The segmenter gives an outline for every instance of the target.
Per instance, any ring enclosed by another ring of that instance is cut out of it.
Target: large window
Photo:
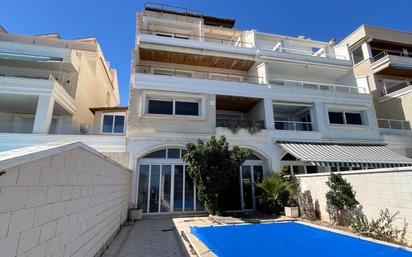
[[[102,133],[111,133],[120,134],[125,133],[125,115],[123,114],[104,114],[103,116],[103,120],[101,130]]]
[[[364,61],[364,54],[363,56],[362,46],[359,46],[359,47],[355,49],[352,53],[353,60],[354,64],[356,64],[362,61],[363,59]]]
[[[150,114],[176,115],[189,116],[200,116],[200,111],[199,109],[200,105],[200,101],[193,101],[177,100],[173,99],[169,100],[159,100],[149,99],[148,104],[147,113]]]
[[[364,123],[362,117],[362,113],[360,112],[333,111],[329,111],[328,116],[329,114],[329,123],[332,124],[338,124],[357,125],[364,125]]]

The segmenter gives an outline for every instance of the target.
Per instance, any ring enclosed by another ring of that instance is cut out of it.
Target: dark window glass
[[[153,114],[163,114],[172,115],[173,113],[173,103],[172,101],[160,100],[149,100],[148,109],[148,113]]]
[[[151,153],[150,153],[143,157],[144,158],[166,158],[166,150],[157,150],[159,151],[155,151]]]
[[[294,175],[301,174],[305,174],[305,167],[303,166],[293,166],[293,171]]]
[[[104,115],[103,121],[102,132],[105,133],[112,133],[113,123],[113,117],[114,119],[113,115]]]
[[[348,171],[351,169],[348,167],[340,167],[339,170],[342,171]]]
[[[337,172],[338,171],[338,167],[331,167],[331,172]]]
[[[247,160],[261,160],[261,158],[260,158],[256,155],[252,153],[247,157]]]
[[[149,190],[150,190],[149,194],[150,194],[149,198],[150,202],[149,207],[149,212],[159,212],[159,193],[160,173],[160,165],[152,165],[151,168],[151,180]]]
[[[175,114],[178,115],[185,115],[198,116],[199,114],[199,103],[195,102],[182,102],[176,101],[175,104]]]
[[[344,122],[343,113],[341,112],[329,112],[329,122],[332,124],[344,124]]]
[[[177,165],[175,166],[174,183],[174,198],[173,211],[183,211],[183,186],[184,188],[183,181],[183,171],[184,173],[183,166],[181,165]]]
[[[116,133],[124,133],[125,117],[126,116],[115,116],[114,125],[114,127],[113,132]]]
[[[363,124],[362,119],[361,113],[347,113],[349,112],[345,113],[346,119],[346,123],[348,124],[361,125]]]
[[[288,153],[281,159],[285,161],[291,160],[289,161],[296,161],[297,160],[296,157],[295,157],[292,155]]]
[[[353,60],[354,64],[356,64],[362,61],[363,59],[364,61],[363,51],[362,53],[362,48],[361,46],[359,47],[352,52]]]
[[[162,165],[161,180],[160,186],[161,190],[160,197],[160,211],[163,212],[168,212],[172,210],[170,210],[171,204],[171,170],[172,166],[170,165]]]
[[[183,160],[183,156],[188,152],[186,150],[182,149],[181,152],[181,157]]]
[[[139,185],[138,190],[139,188],[138,197],[138,208],[142,208],[144,213],[148,212],[147,208],[148,192],[149,171],[149,165],[140,165],[139,172]]]
[[[306,166],[306,168],[307,174],[318,173],[318,169],[317,166]]]
[[[184,211],[194,211],[194,186],[192,178],[187,174],[187,171],[185,171],[185,196],[184,207]]]
[[[172,149],[168,149],[168,159],[179,159],[180,157],[180,149],[174,149],[170,148]]]

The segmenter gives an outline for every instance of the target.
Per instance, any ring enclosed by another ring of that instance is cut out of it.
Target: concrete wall
[[[368,218],[377,218],[381,210],[388,208],[391,213],[400,212],[399,218],[395,221],[397,225],[402,226],[404,217],[409,224],[412,224],[412,169],[410,168],[401,168],[381,169],[366,171],[359,171],[347,172],[342,174],[345,179],[350,182],[356,192],[356,197],[362,206],[365,214]],[[326,184],[329,174],[313,174],[311,175],[299,175],[301,182],[302,190],[310,190],[314,203],[318,202],[322,220],[330,220],[326,210],[326,200],[325,195],[329,188]],[[412,242],[412,230],[410,226],[407,235],[408,240]]]
[[[2,257],[21,256],[57,256],[61,257],[70,256],[94,256],[103,248],[119,229],[121,224],[126,220],[130,197],[130,188],[131,172],[127,169],[80,143],[73,143],[44,150],[38,147],[30,147],[30,153],[21,155],[24,150],[5,152],[0,155],[0,170],[7,166],[4,175],[0,176],[0,248]],[[53,151],[51,155],[43,153],[49,151]]]

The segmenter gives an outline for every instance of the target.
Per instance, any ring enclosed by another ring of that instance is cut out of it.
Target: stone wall
[[[131,172],[127,169],[81,143],[72,143],[50,148],[41,148],[36,151],[36,147],[31,147],[20,150],[0,153],[0,170],[5,172],[0,177],[0,249],[2,257],[21,256],[39,257],[47,256],[64,257],[68,256],[93,257],[102,250],[119,229],[121,224],[126,220],[130,200],[131,180]]]
[[[365,214],[368,218],[375,218],[379,215],[380,210],[389,209],[391,213],[400,212],[399,218],[395,221],[398,226],[402,226],[404,217],[408,223],[412,225],[412,169],[410,168],[401,168],[381,169],[366,171],[357,171],[342,173],[343,177],[351,184],[356,192],[356,197],[362,206]],[[312,174],[310,175],[300,175],[302,190],[310,190],[315,206],[318,205],[322,220],[330,220],[326,211],[326,200],[325,195],[329,187],[325,184],[329,176],[328,174]],[[409,226],[407,237],[409,241],[412,241],[412,228]]]

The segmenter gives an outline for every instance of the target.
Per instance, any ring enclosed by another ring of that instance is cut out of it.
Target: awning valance
[[[278,141],[279,146],[299,160],[313,165],[322,166],[338,166],[361,167],[375,167],[373,168],[386,167],[412,166],[412,159],[405,157],[390,150],[383,145],[365,144],[322,143],[312,142],[298,142]]]

